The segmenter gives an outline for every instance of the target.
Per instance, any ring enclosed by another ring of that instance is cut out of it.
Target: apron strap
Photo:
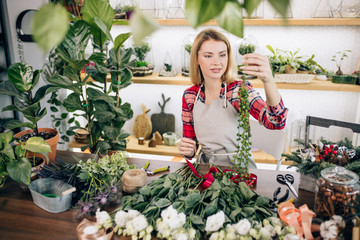
[[[204,84],[201,84],[201,85],[196,96],[196,98],[194,104],[196,103],[199,97],[200,92],[202,87],[203,87]]]

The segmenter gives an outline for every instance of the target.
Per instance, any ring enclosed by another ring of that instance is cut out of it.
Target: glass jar
[[[358,182],[360,177],[355,173],[342,167],[337,166],[324,169],[321,172],[321,177],[317,180],[317,184],[315,196],[315,211],[320,218],[327,219],[334,215],[339,215],[343,217],[350,215],[355,213],[353,207],[355,205],[355,201],[356,197],[359,193],[360,186]]]
[[[189,34],[183,39],[181,48],[182,50],[182,65],[181,72],[182,76],[187,77],[189,77],[190,73],[190,58],[192,45],[195,39],[196,35],[192,34]]]

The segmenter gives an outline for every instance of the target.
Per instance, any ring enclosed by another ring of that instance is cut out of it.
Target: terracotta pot
[[[57,130],[56,129],[48,128],[39,128],[39,132],[46,132],[53,133],[55,136],[53,138],[46,140],[45,140],[49,145],[51,149],[51,152],[48,153],[50,163],[51,162],[55,162],[55,157],[56,153],[57,145],[59,141],[59,134]],[[26,134],[32,133],[33,131],[32,129],[28,129],[20,132],[14,135],[14,137],[18,138]],[[37,154],[35,155],[40,157],[43,155],[39,154]],[[32,155],[31,152],[28,156],[29,157],[33,156]]]

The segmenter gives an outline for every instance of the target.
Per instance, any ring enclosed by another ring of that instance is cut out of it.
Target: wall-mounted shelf
[[[313,79],[310,83],[298,84],[300,83],[277,83],[278,89],[282,89],[305,90],[330,91],[358,92],[360,92],[360,85],[346,84],[337,84],[330,81],[322,81]],[[148,76],[142,77],[133,77],[132,80],[133,83],[142,84],[150,84],[171,85],[192,85],[189,78],[185,77],[180,74],[174,77],[159,77],[157,72],[152,74]],[[260,79],[250,80],[254,88],[263,88],[263,84]],[[82,78],[84,78],[86,74],[82,74]],[[108,82],[111,81],[110,77],[109,75]],[[93,81],[90,77],[88,81]]]
[[[244,24],[248,26],[255,26],[259,25],[276,26],[286,25],[295,26],[322,26],[335,25],[339,26],[343,25],[352,26],[360,26],[360,18],[310,18],[306,19],[287,19],[287,22],[285,22],[281,19],[244,19]],[[187,19],[156,19],[159,24],[167,26],[185,26],[189,25]],[[214,26],[218,25],[215,19],[203,24],[206,25]],[[115,25],[119,24],[124,21],[114,20]]]

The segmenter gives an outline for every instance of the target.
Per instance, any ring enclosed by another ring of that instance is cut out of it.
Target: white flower
[[[263,240],[271,240],[272,238],[270,232],[266,229],[268,228],[263,227],[261,229],[260,227],[259,235],[260,233],[260,238]]]
[[[250,236],[256,239],[259,239],[260,238],[260,234],[256,229],[252,228],[249,230],[249,232]]]
[[[174,209],[172,205],[170,205],[170,206],[161,212],[161,216],[164,222],[168,224],[173,220],[176,218],[177,218],[178,213],[177,210]]]
[[[338,227],[343,228],[345,228],[345,222],[341,216],[337,215],[334,215],[330,218],[335,221]]]
[[[183,213],[179,213],[181,214],[177,214],[172,217],[168,223],[168,224],[170,228],[170,230],[172,230],[182,228],[186,221],[186,215]],[[175,209],[176,213],[178,212]]]
[[[284,239],[282,240],[300,240],[300,237],[297,235],[292,233],[290,234],[285,235]]]
[[[320,226],[320,233],[322,237],[326,240],[332,239],[337,237],[338,231],[336,222],[333,220],[323,222]]]
[[[130,219],[130,220],[140,215],[140,214],[141,213],[136,210],[129,210],[128,213],[128,219]]]
[[[265,227],[268,231],[270,233],[271,237],[274,237],[276,235],[276,231],[274,227],[273,226],[269,224],[270,225],[266,225]]]
[[[223,211],[219,211],[219,212],[215,214],[208,217],[206,222],[205,231],[210,232],[214,232],[219,230],[223,225],[225,221],[225,215]]]
[[[177,240],[188,240],[188,236],[187,235],[185,232],[180,232],[176,234],[174,234],[174,239]]]
[[[124,211],[120,210],[122,211],[118,211],[115,215],[115,223],[120,227],[125,227],[126,223],[128,220],[128,214]]]
[[[105,224],[106,221],[110,219],[110,218],[109,214],[105,211],[100,211],[100,209],[97,209],[96,216],[97,223],[99,223],[101,225]]]
[[[145,229],[148,225],[148,223],[146,217],[144,215],[140,215],[138,216],[133,219],[132,218],[132,223],[134,227],[135,231],[139,232]]]
[[[195,239],[196,234],[196,230],[192,228],[189,230],[189,238],[191,239]]]
[[[241,220],[237,223],[232,225],[237,232],[241,235],[246,235],[249,231],[251,227],[251,223],[246,219],[243,219]]]
[[[210,240],[218,240],[219,238],[219,232],[215,232],[213,233],[212,233],[209,239]]]
[[[281,226],[282,224],[280,218],[276,217],[270,217],[269,219],[271,223],[274,227],[278,225]]]

